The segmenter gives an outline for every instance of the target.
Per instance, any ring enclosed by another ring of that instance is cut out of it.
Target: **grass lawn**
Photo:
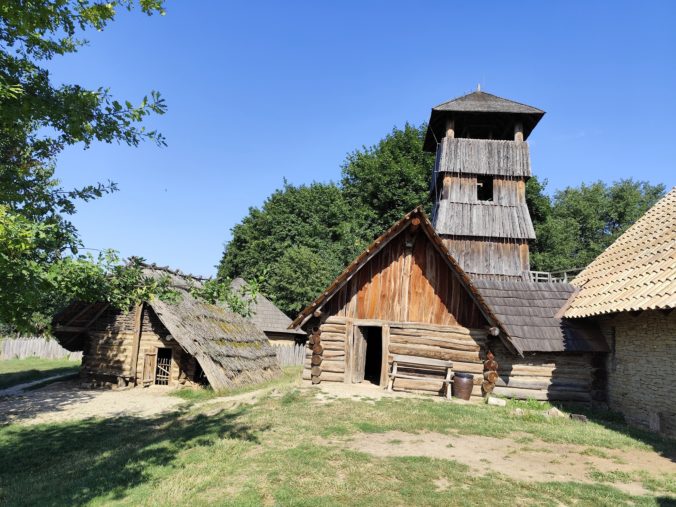
[[[178,412],[150,418],[121,417],[105,420],[93,419],[46,425],[10,425],[0,428],[0,505],[218,505],[247,506],[270,505],[311,506],[372,505],[378,506],[425,505],[669,505],[671,494],[676,498],[676,474],[626,476],[598,472],[585,482],[536,482],[515,480],[495,471],[481,474],[457,461],[420,456],[380,457],[347,445],[359,439],[373,438],[391,431],[408,434],[473,435],[501,438],[516,434],[526,446],[540,441],[553,445],[574,443],[585,449],[580,461],[618,451],[656,450],[667,454],[675,452],[675,442],[627,428],[609,417],[584,424],[561,418],[548,418],[527,407],[525,416],[516,416],[512,407],[501,408],[412,399],[355,400],[343,399],[318,400],[312,390],[298,390],[298,371],[288,370],[284,379],[267,386],[271,388],[249,403],[235,404],[206,392],[189,399]],[[646,490],[638,496],[614,487],[624,481],[641,481]]]
[[[25,359],[16,359],[0,360],[0,389],[4,389],[12,386],[61,374],[77,373],[80,366],[80,361],[73,361],[66,359],[53,359],[27,358]]]

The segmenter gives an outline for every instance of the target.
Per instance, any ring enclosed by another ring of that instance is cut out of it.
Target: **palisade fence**
[[[35,357],[47,359],[60,359],[81,360],[82,356],[82,352],[70,352],[59,345],[55,339],[50,339],[42,337],[20,337],[16,338],[8,337],[0,337],[0,360],[7,359],[22,359],[31,357]]]
[[[298,366],[303,365],[306,346],[301,344],[295,344],[294,346],[282,345],[273,345],[279,362],[281,366]]]

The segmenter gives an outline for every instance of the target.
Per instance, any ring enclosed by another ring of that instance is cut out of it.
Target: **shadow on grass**
[[[94,419],[50,425],[22,426],[14,425],[0,429],[0,505],[80,505],[96,499],[111,500],[125,498],[129,489],[152,480],[161,467],[175,467],[177,453],[185,449],[211,446],[222,438],[258,443],[256,432],[269,429],[253,427],[237,422],[247,409],[243,408],[235,412],[221,412],[214,415],[189,417],[179,412],[150,418],[122,417],[105,420]]]
[[[656,452],[676,463],[676,439],[663,436],[638,427],[628,425],[625,420],[622,414],[608,410],[597,409],[581,404],[568,403],[561,407],[571,413],[575,413],[585,415],[589,420],[606,428],[622,434],[641,442],[650,447]]]
[[[77,373],[79,367],[79,363],[74,363],[73,366],[68,366],[41,370],[37,369],[30,369],[22,371],[2,373],[0,373],[0,390],[6,389],[25,383],[41,379],[64,374]]]

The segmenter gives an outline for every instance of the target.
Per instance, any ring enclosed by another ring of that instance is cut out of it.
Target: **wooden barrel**
[[[465,400],[469,400],[472,392],[473,386],[473,381],[474,375],[467,373],[456,373],[453,378],[452,396]]]

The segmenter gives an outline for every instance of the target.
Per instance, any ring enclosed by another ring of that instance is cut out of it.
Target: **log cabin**
[[[73,302],[53,318],[52,326],[54,335],[60,344],[69,351],[83,351],[81,375],[84,382],[93,385],[142,385],[185,386],[210,385],[215,391],[263,381],[275,377],[281,372],[274,351],[264,333],[251,322],[220,306],[208,304],[190,295],[190,288],[200,284],[200,280],[169,269],[148,266],[143,270],[146,276],[167,278],[170,286],[178,295],[177,302],[166,302],[156,298],[136,305],[127,311],[117,309],[103,302]]]
[[[676,393],[671,387],[672,366],[676,359],[676,240],[676,187],[670,191],[577,276],[572,282],[580,290],[565,311],[565,316],[572,321],[593,322],[599,325],[610,347],[606,360],[607,384],[607,401],[610,408],[623,414],[628,423],[671,436],[676,436]]]
[[[385,387],[395,355],[451,361],[454,372],[473,374],[472,396],[479,397],[492,392],[513,398],[589,402],[603,395],[602,355],[607,351],[607,344],[593,323],[572,323],[559,314],[576,290],[571,284],[534,282],[529,263],[529,241],[536,237],[525,200],[525,184],[531,173],[529,150],[526,140],[544,114],[542,110],[478,91],[433,107],[423,148],[437,153],[430,189],[434,204],[431,222],[420,208],[411,212],[371,244],[320,296],[303,310],[291,325],[305,328],[309,338],[303,377],[315,383],[326,381],[353,383],[368,381]],[[394,382],[395,389],[442,393],[444,380],[420,367]]]

